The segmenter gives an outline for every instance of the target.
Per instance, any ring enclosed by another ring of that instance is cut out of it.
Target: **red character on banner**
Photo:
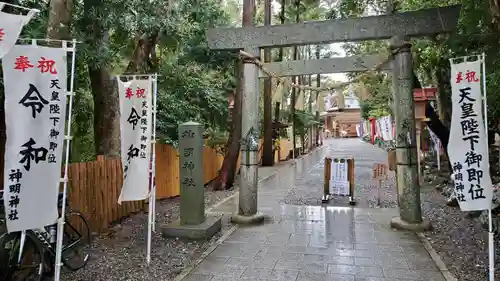
[[[466,78],[467,82],[471,83],[472,82],[478,82],[479,80],[479,78],[476,78],[476,72],[474,71],[467,71],[466,74]]]
[[[14,69],[22,70],[24,73],[27,68],[32,68],[35,67],[31,64],[30,63],[29,58],[25,56],[18,56],[20,57],[16,58],[15,64],[15,68]]]
[[[125,97],[129,99],[131,99],[133,96],[134,95],[131,88],[127,88],[126,90]]]
[[[456,82],[457,84],[461,82],[463,79],[463,74],[462,72],[458,72],[456,78]]]
[[[57,72],[54,66],[55,66],[55,61],[51,60],[47,60],[45,57],[41,57],[41,59],[37,62],[39,63],[38,68],[40,68],[42,73],[50,72],[52,74],[57,74]]]
[[[145,89],[139,88],[137,88],[136,93],[136,97],[139,98],[145,98]]]
[[[0,28],[0,42],[4,41],[3,40],[4,35],[5,37],[4,29],[2,28]]]

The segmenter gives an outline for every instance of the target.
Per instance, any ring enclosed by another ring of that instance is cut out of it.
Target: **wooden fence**
[[[124,202],[120,205],[117,203],[122,184],[122,168],[120,159],[105,159],[99,156],[97,161],[74,163],[69,165],[68,200],[72,209],[81,211],[88,220],[91,231],[95,233],[101,233],[106,231],[110,224],[130,215],[144,210],[146,205],[145,201]],[[156,144],[156,176],[157,198],[161,199],[174,197],[180,195],[180,184],[179,155],[177,149],[170,145]],[[216,178],[224,158],[214,150],[208,147],[204,147],[204,170],[205,184]],[[281,152],[281,160],[285,153]]]

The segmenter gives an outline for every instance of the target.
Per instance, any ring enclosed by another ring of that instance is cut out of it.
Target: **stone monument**
[[[193,239],[208,239],[221,230],[221,220],[219,217],[205,216],[204,189],[203,154],[203,125],[193,122],[188,122],[179,125],[179,145],[180,189],[180,219],[162,228],[162,232],[166,236]]]

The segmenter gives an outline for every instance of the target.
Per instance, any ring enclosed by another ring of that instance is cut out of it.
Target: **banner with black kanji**
[[[136,79],[126,82],[122,82],[118,77],[120,108],[121,155],[123,174],[123,184],[118,202],[143,200],[149,197],[149,186],[151,150],[152,118],[152,83],[151,79],[144,80]]]
[[[489,160],[487,140],[487,135],[483,113],[483,101],[481,77],[482,59],[478,58],[470,62],[471,57],[460,58],[461,62],[455,63],[456,59],[451,59],[452,113],[449,142],[447,148],[454,176],[454,190],[461,209],[463,211],[486,210],[491,206],[493,192],[489,169]]]
[[[43,227],[55,223],[58,216],[57,202],[60,184],[65,122],[66,117],[67,53],[66,49],[29,45],[17,45],[2,59],[2,66],[4,77],[5,99],[6,137],[4,168],[4,198],[7,226],[9,232]]]

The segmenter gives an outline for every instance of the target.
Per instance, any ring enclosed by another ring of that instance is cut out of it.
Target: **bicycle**
[[[57,230],[57,223],[40,229],[33,229],[21,232],[16,232],[0,234],[0,281],[42,281],[45,276],[53,273],[56,252]],[[84,267],[87,263],[90,255],[86,252],[90,247],[90,243],[91,235],[87,220],[80,212],[67,209],[65,220],[63,236],[62,264],[71,271],[75,271]],[[61,208],[63,203],[63,196],[59,193],[58,203],[58,207]],[[4,213],[4,205],[3,200],[0,200],[0,215]],[[81,232],[74,226],[78,224],[80,225]],[[0,199],[3,197],[3,191],[0,191]],[[64,205],[68,206],[67,199]]]

